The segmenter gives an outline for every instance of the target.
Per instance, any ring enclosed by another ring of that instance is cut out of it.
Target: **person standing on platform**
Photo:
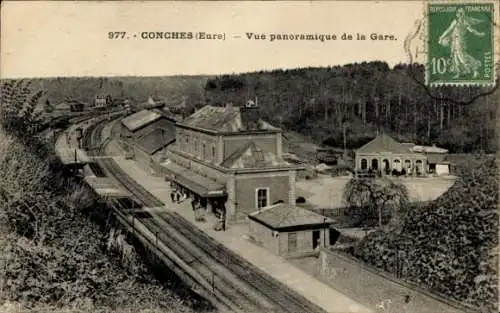
[[[171,197],[172,202],[175,203],[175,196],[174,191],[171,191],[170,195]]]
[[[176,202],[179,203],[180,201],[180,194],[178,191],[176,194]]]
[[[226,226],[225,213],[223,212],[221,212],[220,217],[221,215],[222,230],[225,231],[226,231]]]

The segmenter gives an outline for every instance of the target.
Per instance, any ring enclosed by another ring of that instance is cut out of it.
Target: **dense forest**
[[[239,106],[249,99],[256,99],[267,119],[286,130],[292,130],[311,137],[317,142],[343,148],[343,135],[345,131],[348,148],[356,148],[371,139],[379,132],[386,132],[401,141],[423,144],[434,144],[447,148],[452,152],[493,152],[497,151],[496,118],[500,92],[494,88],[464,87],[451,87],[427,88],[424,83],[424,67],[417,65],[398,65],[391,69],[385,62],[367,62],[342,66],[268,71],[214,77],[192,76],[166,77],[78,78],[39,79],[35,82],[42,89],[46,91],[47,100],[52,103],[63,101],[69,97],[80,101],[89,102],[98,95],[128,98],[136,102],[146,101],[149,96],[161,99],[171,106],[182,105],[185,114],[192,113],[195,109],[207,104],[224,105],[229,102]]]
[[[356,148],[372,138],[379,132],[387,132],[400,141],[424,144],[436,144],[449,149],[453,152],[466,152],[477,151],[494,152],[497,148],[497,141],[495,136],[496,114],[500,97],[500,92],[491,88],[465,87],[444,87],[428,89],[424,83],[424,66],[397,65],[392,69],[384,62],[372,62],[325,68],[309,68],[245,74],[233,76],[223,76],[209,79],[205,87],[205,101],[212,104],[239,103],[248,98],[256,98],[265,115],[274,123],[286,129],[293,130],[312,137],[319,142],[339,147],[343,147],[343,133],[345,128],[348,147]]]

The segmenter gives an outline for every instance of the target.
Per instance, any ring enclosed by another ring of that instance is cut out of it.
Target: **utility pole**
[[[324,248],[326,248],[326,224],[327,218],[325,217],[323,221],[324,223],[324,235],[323,233],[324,241],[323,239],[324,243]]]

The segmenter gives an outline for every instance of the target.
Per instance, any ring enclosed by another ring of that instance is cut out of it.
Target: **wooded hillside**
[[[356,148],[374,137],[378,131],[385,131],[401,141],[422,144],[436,144],[449,149],[453,152],[468,152],[482,150],[490,152],[496,151],[497,146],[495,134],[496,113],[500,97],[499,91],[486,95],[484,94],[492,90],[473,87],[446,87],[427,89],[424,85],[424,66],[397,65],[393,70],[383,61],[325,68],[310,68],[253,73],[233,76],[223,76],[209,79],[205,87],[207,103],[221,105],[228,102],[241,103],[249,98],[257,98],[265,116],[277,125],[309,135],[321,142],[339,147],[343,146],[343,127],[346,127],[348,147]]]
[[[109,208],[98,202],[97,196],[82,179],[64,167],[56,155],[51,142],[37,132],[42,121],[35,107],[42,93],[33,91],[29,83],[11,82],[1,85],[0,118],[0,251],[0,312],[10,313],[19,312],[101,313],[148,312],[152,313],[213,311],[212,307],[173,276],[160,280],[146,264],[157,263],[149,254],[135,249],[126,233],[120,230]]]
[[[137,102],[146,101],[149,96],[164,99],[168,105],[184,105],[186,115],[207,104],[222,105],[231,102],[236,105],[244,104],[248,99],[257,99],[266,119],[286,130],[292,130],[314,138],[317,142],[343,148],[343,130],[345,126],[348,148],[357,148],[376,136],[377,132],[385,131],[400,141],[421,144],[436,144],[456,153],[484,151],[495,152],[498,146],[495,133],[497,112],[500,96],[499,89],[471,87],[444,87],[428,89],[424,84],[424,67],[417,65],[399,65],[392,69],[384,62],[364,63],[321,68],[307,68],[288,70],[280,70],[214,77],[192,76],[165,77],[67,78],[40,79],[34,81],[33,87],[47,91],[45,97],[53,104],[61,102],[68,97],[89,103],[98,95],[110,95],[114,98],[126,97]]]

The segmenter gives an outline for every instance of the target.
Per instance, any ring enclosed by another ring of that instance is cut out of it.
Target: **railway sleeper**
[[[127,219],[127,218],[120,214],[117,214],[117,219],[126,227],[144,244],[154,251],[160,259],[180,277],[184,279],[187,284],[194,287],[199,287],[194,289],[217,307],[226,311],[229,309],[233,312],[238,313],[243,313],[248,312],[239,305],[230,299],[224,294],[220,292],[217,288],[213,288],[211,282],[204,279],[194,270],[189,266],[172,251],[161,242],[156,246],[153,240],[154,235],[141,223],[136,223],[133,227]]]
[[[218,274],[211,268],[206,265],[204,260],[186,250],[185,247],[174,240],[167,240],[166,236],[162,235],[163,231],[152,219],[147,219],[140,221],[133,219],[131,215],[126,215],[127,222],[132,225],[134,233],[138,232],[137,225],[143,225],[147,230],[153,234],[153,241],[158,248],[168,243],[168,249],[177,255],[180,259],[194,270],[205,280],[211,284],[211,288],[224,294],[235,303],[247,310],[255,311],[259,311],[263,308],[257,305],[256,305],[254,301],[239,290],[233,287],[234,282],[230,281],[224,277]]]
[[[159,217],[157,217],[154,222],[162,225],[159,227],[163,232],[162,236],[168,235],[170,240],[165,242],[177,242],[182,243],[179,248],[188,251],[194,258],[207,265],[211,272],[215,273],[217,277],[219,277],[241,293],[246,297],[263,309],[271,309],[275,307],[270,303],[262,293],[251,286],[239,276],[231,272],[229,272],[227,267],[198,247],[198,243],[194,242],[184,235],[179,232],[174,225],[168,224]],[[150,214],[156,216],[155,212]]]

